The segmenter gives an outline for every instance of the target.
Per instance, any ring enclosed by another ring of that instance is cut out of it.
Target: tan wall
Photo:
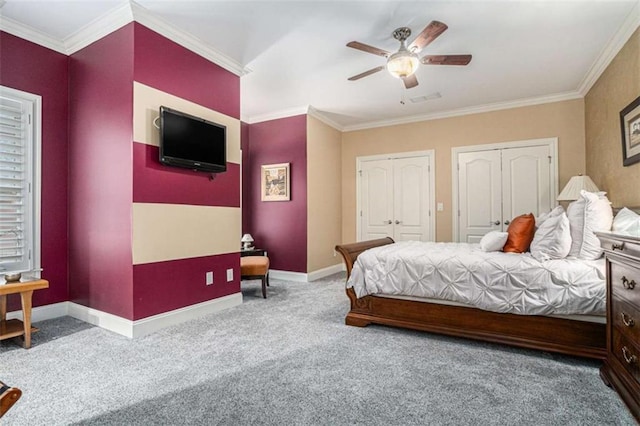
[[[307,116],[307,233],[307,271],[311,272],[341,263],[341,259],[334,256],[333,247],[341,241],[341,216],[342,212],[341,199],[341,133],[311,116]]]
[[[584,103],[582,99],[442,119],[344,133],[342,148],[342,242],[356,241],[356,157],[389,153],[435,149],[436,201],[444,203],[444,211],[436,213],[436,241],[452,241],[452,200],[451,147],[525,140],[552,137],[558,137],[559,165],[559,188],[563,187],[572,175],[585,172]]]
[[[586,172],[601,189],[607,191],[613,206],[640,206],[640,162],[623,168],[622,161],[622,145],[619,112],[640,95],[640,29],[637,29],[585,97],[586,153]]]

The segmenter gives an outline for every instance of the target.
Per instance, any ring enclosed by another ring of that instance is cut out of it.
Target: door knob
[[[509,225],[510,223],[509,219],[508,221],[507,219],[504,223],[505,225]]]
[[[494,225],[498,226],[496,225],[500,225],[500,221],[498,220],[497,220],[493,222],[490,222],[490,224]]]
[[[397,221],[396,219],[395,224],[399,224],[402,222],[398,220]]]
[[[385,222],[388,224],[392,224],[392,220],[389,220]]]

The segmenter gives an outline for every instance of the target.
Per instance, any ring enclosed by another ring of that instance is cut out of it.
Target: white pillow
[[[565,258],[568,254],[571,248],[572,243],[569,220],[566,214],[563,212],[559,215],[548,218],[539,226],[535,233],[530,248],[531,253],[533,257],[540,261]]]
[[[507,240],[508,236],[508,232],[491,231],[483,236],[479,244],[481,249],[486,252],[501,251]]]
[[[607,231],[611,229],[613,218],[612,208],[605,192],[593,193],[582,190],[580,197],[577,201],[571,203],[567,210],[567,215],[569,219],[572,244],[569,256],[587,260],[594,260],[599,258],[603,254],[599,241],[594,232],[599,231]]]
[[[612,231],[617,232],[624,232],[629,233],[635,235],[640,235],[640,215],[637,214],[624,206],[618,213],[613,220]]]
[[[536,227],[540,227],[542,223],[546,220],[550,218],[559,216],[563,213],[565,212],[563,207],[560,204],[553,209],[549,212],[540,214],[539,216],[535,218],[535,221]]]

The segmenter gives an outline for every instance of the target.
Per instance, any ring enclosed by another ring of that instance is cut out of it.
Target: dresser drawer
[[[640,306],[640,269],[629,265],[625,263],[619,262],[613,259],[609,258],[610,266],[610,282],[613,299],[623,298],[631,302],[637,306]]]
[[[640,311],[630,304],[622,299],[614,298],[611,304],[612,307],[611,318],[613,326],[618,328],[621,333],[635,342],[640,342]]]
[[[640,243],[626,240],[619,239],[613,236],[607,235],[607,233],[598,233],[599,238],[601,247],[606,251],[617,253],[637,258],[640,258]]]
[[[636,382],[640,382],[640,352],[632,342],[615,328],[613,328],[612,333],[613,337],[612,346],[612,353],[620,362],[628,373],[634,378]]]

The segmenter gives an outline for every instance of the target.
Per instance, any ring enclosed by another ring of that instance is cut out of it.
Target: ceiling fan
[[[438,21],[432,21],[416,38],[407,48],[406,41],[411,34],[411,29],[407,27],[400,27],[393,31],[392,36],[401,43],[398,51],[394,53],[355,41],[348,42],[346,46],[369,53],[375,54],[387,58],[386,68],[392,76],[403,80],[404,84],[407,89],[417,86],[418,82],[415,73],[420,63],[427,65],[466,65],[472,60],[472,55],[468,54],[456,55],[427,55],[419,58],[417,53],[432,42],[448,28],[446,24]],[[351,77],[347,80],[354,81],[383,70],[386,66],[379,66]]]

